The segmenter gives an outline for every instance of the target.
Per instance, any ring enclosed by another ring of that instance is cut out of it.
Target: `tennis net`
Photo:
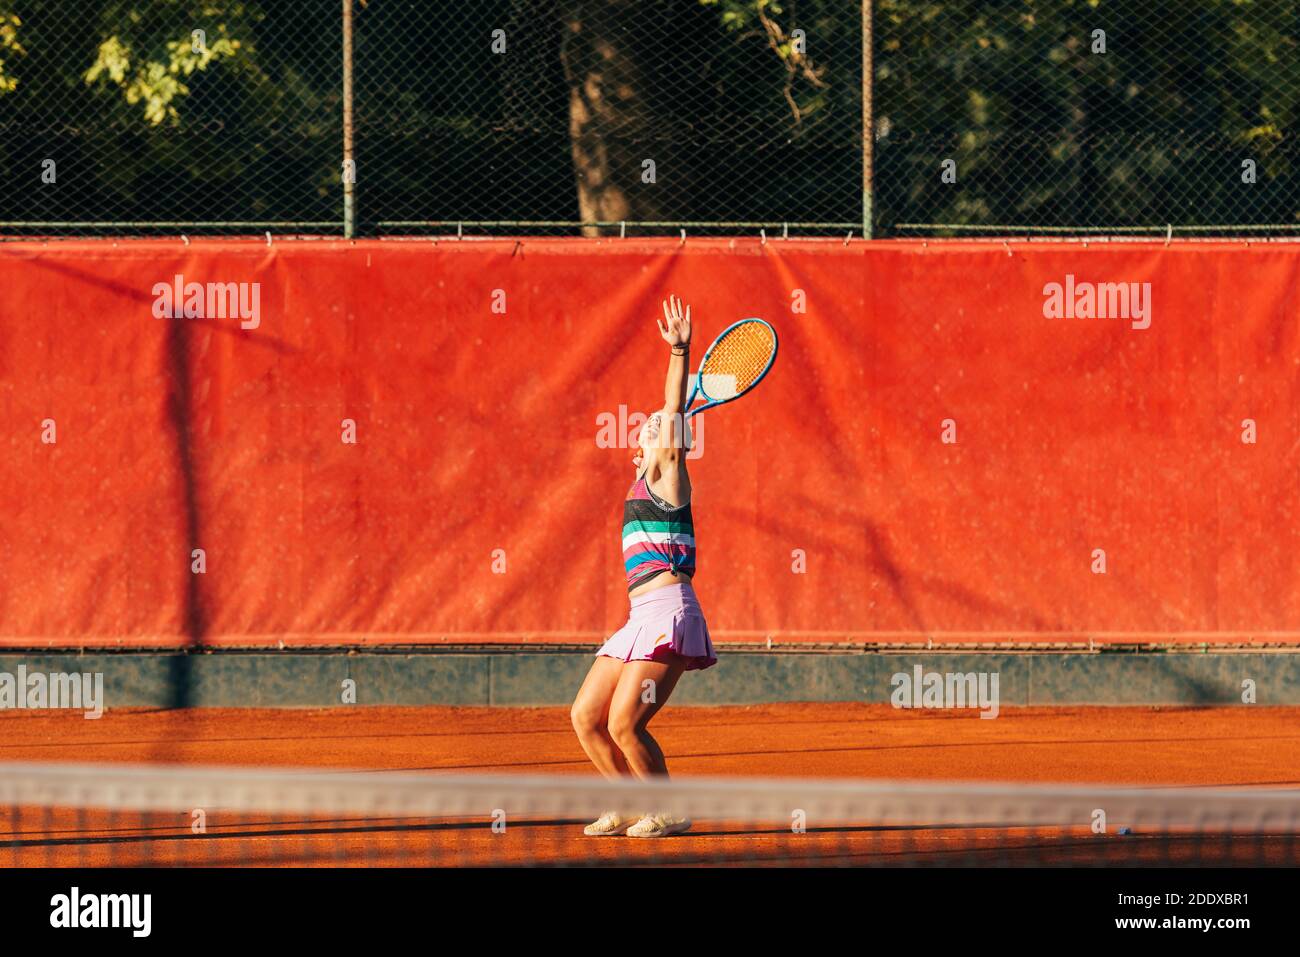
[[[395,866],[702,865],[706,866],[1053,865],[1294,865],[1300,862],[1300,792],[1287,790],[1133,789],[1112,787],[732,779],[610,782],[579,776],[484,776],[380,771],[362,772],[175,766],[0,764],[0,866]],[[693,820],[689,832],[667,838],[585,837],[582,827],[610,808],[653,811]]]

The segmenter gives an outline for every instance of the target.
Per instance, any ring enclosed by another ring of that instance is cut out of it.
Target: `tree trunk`
[[[569,123],[580,216],[583,223],[662,220],[670,218],[669,209],[685,199],[685,168],[672,161],[671,116],[656,117],[653,102],[657,98],[647,84],[669,85],[674,79],[661,71],[672,69],[665,34],[671,27],[646,15],[647,5],[637,0],[565,0],[561,4],[564,32],[561,57],[569,92]],[[664,52],[654,69],[647,66],[646,45],[657,35]],[[591,236],[618,231],[618,227],[583,226],[582,235]],[[646,159],[654,162],[655,182],[643,182]],[[667,201],[668,195],[678,200],[676,204]]]

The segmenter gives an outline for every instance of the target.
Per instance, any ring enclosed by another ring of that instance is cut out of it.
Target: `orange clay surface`
[[[205,833],[193,834],[190,815],[83,812],[0,807],[0,866],[189,865],[455,865],[599,862],[691,864],[1086,863],[1284,863],[1300,859],[1295,838],[1094,835],[1085,828],[1034,829],[967,827],[831,827],[794,834],[781,825],[701,822],[686,835],[660,840],[582,837],[581,823],[565,818],[515,821],[495,835],[485,819],[422,819],[376,816],[264,815],[208,816]],[[974,712],[898,711],[883,705],[838,703],[668,708],[651,725],[675,776],[787,776],[817,778],[968,780],[1162,786],[1300,787],[1300,708],[1005,708],[996,720],[980,720]],[[184,711],[115,710],[94,721],[68,712],[0,712],[0,762],[157,762],[421,772],[591,774],[562,708],[431,708],[211,709]]]

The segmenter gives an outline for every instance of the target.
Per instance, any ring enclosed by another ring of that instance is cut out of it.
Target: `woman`
[[[571,709],[572,724],[587,755],[606,778],[667,776],[665,757],[646,726],[666,703],[683,671],[706,668],[717,662],[706,624],[690,583],[695,572],[695,544],[686,461],[692,438],[684,414],[690,363],[690,310],[683,312],[681,301],[671,298],[663,304],[665,321],[657,324],[670,349],[664,408],[646,418],[633,459],[637,477],[624,502],[623,553],[631,607],[628,622],[601,647]],[[665,814],[632,814],[625,810],[607,812],[583,832],[590,836],[662,837],[688,830],[691,821]]]

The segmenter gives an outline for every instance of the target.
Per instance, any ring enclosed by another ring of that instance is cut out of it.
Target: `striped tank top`
[[[629,592],[662,572],[670,570],[685,575],[694,575],[696,563],[695,540],[690,502],[674,509],[655,496],[643,474],[632,486],[625,499],[622,537],[623,555]]]

